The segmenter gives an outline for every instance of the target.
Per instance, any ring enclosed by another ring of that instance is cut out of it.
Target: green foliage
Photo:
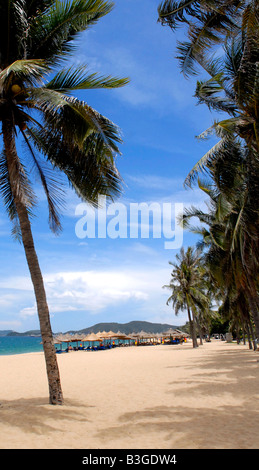
[[[40,179],[48,202],[50,227],[54,232],[61,229],[60,217],[59,213],[64,204],[64,191],[61,174],[65,175],[69,183],[83,200],[96,205],[100,193],[112,199],[119,195],[122,189],[122,180],[116,167],[116,156],[120,154],[121,135],[118,126],[92,108],[85,102],[70,94],[74,91],[96,88],[117,88],[127,84],[129,79],[99,75],[89,72],[86,65],[63,67],[57,71],[56,67],[74,51],[76,37],[112,10],[113,3],[100,0],[13,0],[3,0],[0,5],[0,121],[2,121],[3,137],[8,138],[19,136],[23,143],[23,155],[12,157],[16,160],[13,174],[7,168],[5,150],[2,154],[0,165],[0,190],[10,217],[14,224],[14,234],[19,233],[19,226],[14,199],[22,202],[30,213],[36,201],[28,175],[33,171]],[[10,180],[16,189],[14,195],[10,185]],[[10,135],[5,136],[8,127]]]
[[[201,0],[181,0],[177,1],[165,0],[158,7],[159,20],[162,25],[167,25],[174,31],[178,25],[184,24],[187,28],[188,41],[183,41],[179,43],[178,48],[179,53],[178,58],[180,63],[181,71],[186,75],[197,73],[197,64],[213,46],[224,43],[225,38],[231,35],[235,35],[239,25],[246,2],[234,0],[213,0],[209,1]]]
[[[202,237],[198,246],[204,250],[204,261],[209,270],[210,279],[220,298],[221,305],[219,311],[224,318],[250,325],[252,315],[257,333],[259,335],[259,298],[258,294],[259,278],[259,178],[259,90],[259,5],[257,0],[243,1],[212,0],[208,2],[202,1],[175,1],[166,0],[159,5],[159,21],[173,30],[183,23],[189,40],[180,42],[178,46],[180,68],[185,75],[196,74],[202,70],[206,78],[197,82],[195,95],[200,105],[205,105],[211,110],[225,113],[224,119],[215,121],[199,138],[206,139],[213,134],[217,139],[216,144],[200,159],[189,173],[185,181],[185,185],[191,187],[196,183],[209,199],[208,211],[204,212],[193,207],[185,211],[182,225]],[[194,226],[190,223],[193,217],[200,220],[202,226]]]
[[[211,321],[210,330],[210,335],[218,333],[221,334],[226,334],[229,330],[229,321],[225,321],[221,318],[218,316],[217,318],[213,318]]]
[[[187,247],[186,253],[183,246],[180,251],[176,256],[176,262],[168,262],[173,268],[169,285],[162,286],[171,291],[171,294],[167,301],[167,305],[172,304],[176,315],[181,311],[187,310],[190,324],[191,324],[191,333],[193,340],[193,346],[197,347],[196,338],[196,332],[195,323],[199,320],[197,319],[203,320],[210,309],[209,296],[206,288],[205,273],[206,271],[203,263],[203,259],[200,250],[195,250],[191,247]]]

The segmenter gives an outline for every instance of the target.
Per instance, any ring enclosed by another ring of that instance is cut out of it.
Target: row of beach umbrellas
[[[94,342],[98,341],[101,342],[106,339],[108,340],[115,339],[131,339],[126,335],[120,332],[116,333],[112,332],[113,331],[108,332],[102,331],[104,332],[98,332],[97,334],[93,333],[87,334],[89,335],[81,334],[75,334],[73,335],[68,333],[66,334],[60,334],[55,336],[54,339],[55,344],[56,344],[64,342],[70,343],[68,342]]]
[[[123,340],[132,340],[136,341],[141,340],[157,340],[162,338],[164,339],[172,337],[177,338],[183,338],[189,335],[177,330],[170,329],[163,333],[150,333],[143,331],[137,333],[133,333],[129,335],[120,332],[120,331],[116,333],[112,331],[107,332],[105,331],[96,333],[91,333],[87,335],[83,334],[59,334],[54,337],[55,344],[59,344],[63,342],[68,342],[66,343],[75,342],[101,342],[104,340],[110,340],[114,339]]]

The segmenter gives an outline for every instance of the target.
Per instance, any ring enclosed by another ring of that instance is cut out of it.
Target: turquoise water
[[[41,343],[41,337],[15,336],[0,336],[0,355],[10,355],[28,353],[35,352],[39,352],[43,351],[43,347]],[[98,346],[99,342],[90,343],[88,342],[84,342],[84,346]],[[62,351],[66,350],[68,343],[62,343]],[[124,341],[115,340],[115,344],[118,345],[120,341],[122,344]],[[78,343],[69,343],[73,346],[77,346]],[[60,350],[60,345],[55,344],[56,348]],[[78,345],[81,345],[79,340]]]
[[[9,355],[26,353],[44,351],[42,346],[40,337],[16,336],[5,336],[0,338],[0,355]]]
[[[0,355],[9,355],[43,351],[43,347],[41,343],[41,337],[15,336],[0,336]],[[100,342],[89,343],[84,341],[85,346],[91,345],[98,346]],[[62,343],[62,349],[63,351],[67,348],[68,344],[66,343]],[[55,344],[56,348],[60,350],[60,345]],[[77,343],[69,343],[73,346],[77,346]]]

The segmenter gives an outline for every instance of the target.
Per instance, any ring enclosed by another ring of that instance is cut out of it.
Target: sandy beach
[[[55,407],[48,404],[48,389],[43,352],[0,357],[0,449],[160,449],[258,449],[259,411],[259,353],[251,351],[245,346],[215,340],[193,350],[191,341],[181,346],[158,345],[153,346],[116,348],[112,350],[93,352],[81,351],[58,355],[65,405],[61,407]]]

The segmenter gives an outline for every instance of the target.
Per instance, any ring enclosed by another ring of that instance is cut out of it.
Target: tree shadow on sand
[[[185,449],[190,448],[231,449],[258,449],[259,409],[259,367],[257,353],[242,349],[233,351],[223,351],[211,356],[195,358],[195,364],[191,362],[189,366],[185,365],[186,375],[180,379],[171,381],[170,378],[174,379],[173,369],[168,371],[169,380],[166,394],[171,396],[171,406],[157,406],[119,415],[118,422],[106,429],[98,432],[97,436],[109,445],[108,441],[117,442],[124,434],[129,444],[129,448],[133,448],[135,442],[139,442],[140,448],[152,448],[155,437],[157,443],[156,448],[174,448]],[[188,397],[192,399],[189,403],[194,403],[197,395],[197,406],[188,404]],[[148,444],[149,440],[152,444]]]
[[[64,423],[71,420],[78,421],[78,423],[87,421],[86,417],[82,415],[78,408],[79,407],[82,412],[82,407],[89,408],[86,406],[73,400],[66,400],[64,406],[57,406],[49,405],[47,397],[41,397],[37,398],[24,398],[13,400],[0,400],[0,409],[1,423],[15,428],[19,428],[26,433],[32,433],[40,435],[58,430],[64,429]]]

